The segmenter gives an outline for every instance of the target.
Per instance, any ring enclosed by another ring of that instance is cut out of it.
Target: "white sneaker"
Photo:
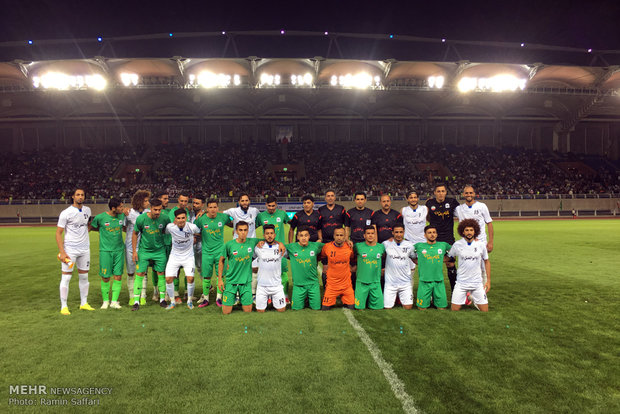
[[[205,296],[203,293],[197,302],[199,304],[203,303],[205,300]]]
[[[116,302],[113,301],[112,303],[111,301],[110,308],[115,309],[120,309],[123,307],[119,304],[120,303],[116,301]]]
[[[110,304],[110,302],[108,301],[104,301],[100,309],[108,309],[108,308]]]

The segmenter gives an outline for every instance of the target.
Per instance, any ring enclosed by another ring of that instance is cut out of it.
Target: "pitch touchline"
[[[366,332],[364,328],[357,321],[349,309],[343,307],[343,311],[350,324],[355,330],[362,341],[366,346],[375,361],[383,373],[397,399],[401,402],[404,412],[408,414],[418,413],[421,411],[416,408],[413,398],[405,391],[405,385],[397,376],[392,367],[388,362],[384,360],[379,349]]]

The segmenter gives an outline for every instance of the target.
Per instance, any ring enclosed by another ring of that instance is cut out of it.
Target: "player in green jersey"
[[[357,260],[357,274],[355,292],[355,309],[365,309],[367,300],[369,309],[384,309],[383,294],[381,288],[381,277],[384,270],[385,247],[381,244],[377,244],[377,238],[375,226],[367,225],[364,229],[364,243],[355,243],[354,250]]]
[[[201,231],[202,252],[201,267],[201,272],[203,279],[203,294],[199,301],[199,308],[205,307],[209,305],[209,293],[211,285],[211,278],[218,263],[224,246],[224,227],[232,220],[230,216],[218,212],[218,201],[214,199],[207,200],[206,214],[196,218],[194,223]],[[222,292],[218,287],[217,292],[216,303],[221,307]]]
[[[101,287],[103,302],[101,309],[106,309],[109,307],[120,310],[121,306],[118,301],[122,285],[122,276],[124,268],[125,252],[125,246],[122,235],[124,224],[125,226],[125,215],[121,213],[124,209],[123,203],[118,199],[113,198],[108,202],[109,211],[101,213],[94,218],[89,226],[89,230],[97,231],[99,233],[100,253],[100,265]],[[110,277],[112,276],[114,280],[112,284],[112,300],[110,304]]]
[[[284,225],[290,221],[288,216],[285,211],[277,208],[277,198],[271,195],[266,197],[266,211],[260,212],[255,220],[256,228],[269,224],[274,225],[276,235],[275,240],[282,243],[286,243],[286,235]],[[284,290],[286,302],[289,303],[288,289],[289,285],[288,268],[286,260],[282,260],[282,285]]]
[[[310,242],[310,233],[308,229],[303,226],[297,229],[297,234],[298,242],[287,244],[286,247],[289,259],[291,263],[291,269],[293,284],[291,307],[294,310],[304,309],[306,298],[308,298],[310,308],[314,310],[320,310],[321,306],[321,301],[320,290],[317,267],[318,259],[321,253],[324,243],[314,242]]]
[[[166,225],[171,222],[168,217],[161,215],[162,203],[158,198],[151,200],[151,211],[145,214],[140,215],[136,220],[133,235],[133,258],[136,263],[136,268],[137,274],[134,286],[134,297],[135,301],[132,310],[138,310],[140,306],[139,301],[143,278],[146,276],[146,272],[150,263],[153,263],[153,269],[157,272],[160,303],[160,306],[166,307],[165,292],[166,291],[164,273],[167,260],[164,237]],[[139,250],[136,250],[138,233],[141,235]]]
[[[189,198],[188,194],[184,193],[180,193],[177,199],[178,205],[172,208],[168,213],[168,217],[170,220],[170,222],[174,222],[175,216],[175,212],[180,209],[184,209],[186,213],[186,217],[190,217],[190,210],[188,207],[189,202]],[[180,277],[174,278],[174,282],[175,290],[174,288],[175,296],[174,300],[176,304],[181,304],[182,300],[180,296],[179,281]],[[167,255],[169,258],[172,242],[171,236],[166,234],[166,249]],[[184,278],[184,284],[187,291],[187,277]]]
[[[417,257],[416,262],[418,266],[419,283],[417,293],[417,305],[418,309],[423,310],[427,309],[431,303],[431,297],[433,302],[438,309],[444,309],[448,306],[444,282],[443,267],[447,254],[451,247],[450,243],[437,241],[438,235],[436,227],[432,225],[427,225],[424,229],[424,234],[427,241],[424,243],[417,243],[413,246]]]

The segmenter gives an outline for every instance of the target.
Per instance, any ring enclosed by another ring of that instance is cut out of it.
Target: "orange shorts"
[[[324,306],[335,306],[337,297],[341,296],[342,303],[346,305],[354,305],[355,301],[354,291],[350,285],[342,287],[338,286],[333,287],[333,284],[328,283],[324,293],[322,304]]]

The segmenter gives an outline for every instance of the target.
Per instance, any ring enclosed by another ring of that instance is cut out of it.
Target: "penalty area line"
[[[382,356],[381,351],[353,315],[350,309],[344,308],[342,309],[349,323],[355,330],[362,341],[366,346],[372,357],[383,373],[391,388],[396,398],[401,402],[404,412],[408,414],[420,413],[420,410],[418,410],[413,399],[405,390],[405,385],[398,377],[394,371],[391,364],[386,361]]]

